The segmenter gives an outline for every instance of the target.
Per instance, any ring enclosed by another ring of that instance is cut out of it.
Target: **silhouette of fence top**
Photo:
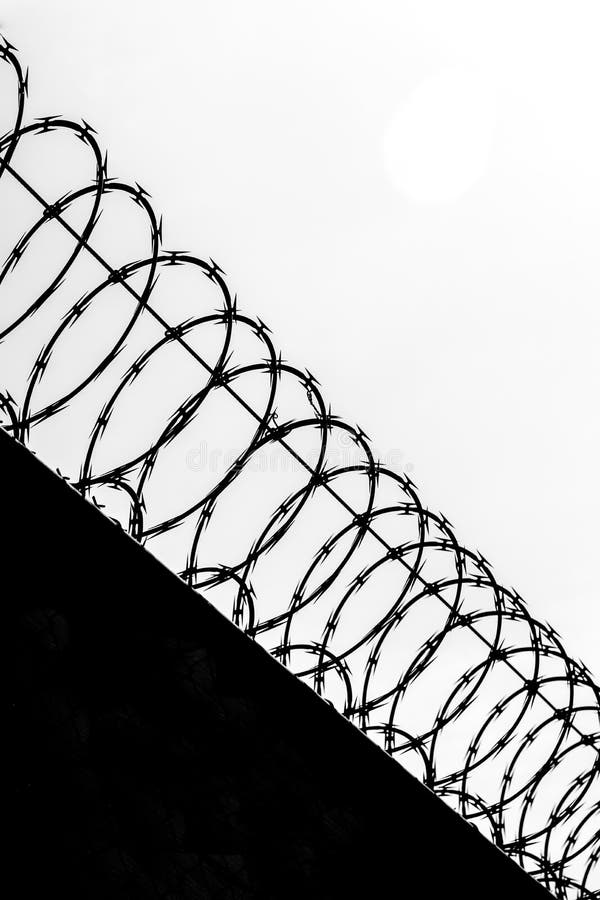
[[[406,896],[430,898],[455,894],[466,900],[480,900],[483,884],[487,900],[549,898],[549,894],[440,800],[182,582],[0,429],[0,490],[11,525],[4,539],[3,638],[10,671],[9,791],[10,850],[7,855],[23,898],[57,893],[63,900],[89,898],[232,898],[248,900]],[[31,567],[31,550],[44,581],[22,578]],[[33,518],[39,535],[33,548],[28,540]]]
[[[14,211],[2,234],[8,259],[0,272],[1,314],[0,408],[5,429],[52,465],[94,503],[414,773],[559,898],[595,898],[598,885],[600,786],[600,691],[584,664],[570,657],[553,627],[533,617],[517,592],[498,583],[486,558],[460,544],[446,517],[425,508],[411,479],[376,458],[365,432],[333,414],[314,375],[283,360],[264,321],[243,312],[216,262],[162,247],[162,223],[143,188],[111,177],[92,126],[54,115],[23,123],[28,83],[12,46],[0,48],[8,119],[0,146],[0,203]]]

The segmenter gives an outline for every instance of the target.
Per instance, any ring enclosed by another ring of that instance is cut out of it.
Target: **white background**
[[[596,2],[464,2],[388,0],[265,0],[171,1],[5,0],[0,10],[0,28],[31,68],[29,116],[59,113],[91,122],[109,152],[110,173],[144,184],[165,216],[165,245],[217,259],[244,308],[271,325],[285,358],[309,368],[320,380],[335,412],[361,424],[382,454],[397,451],[429,506],[448,515],[464,545],[478,548],[494,563],[498,579],[518,588],[534,612],[558,628],[571,652],[600,674],[597,547],[600,534],[599,297],[600,279],[600,8]]]

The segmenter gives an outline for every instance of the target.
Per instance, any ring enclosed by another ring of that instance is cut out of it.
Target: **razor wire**
[[[23,124],[29,82],[10,43],[0,44],[9,129],[0,140],[0,209],[9,209],[0,236],[10,249],[0,273],[0,425],[50,464],[77,489],[392,755],[559,898],[598,898],[600,783],[600,689],[583,663],[570,657],[553,627],[533,617],[517,592],[498,583],[486,558],[460,544],[447,518],[424,507],[411,479],[378,460],[364,431],[333,414],[314,375],[283,360],[263,320],[243,313],[218,264],[187,252],[163,249],[161,224],[143,187],[111,177],[91,125],[51,115]]]

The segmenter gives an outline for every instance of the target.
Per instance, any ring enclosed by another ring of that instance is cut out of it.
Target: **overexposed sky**
[[[361,424],[379,450],[409,468],[426,504],[447,514],[464,544],[478,548],[494,563],[498,579],[518,588],[536,614],[553,622],[572,652],[600,674],[597,554],[600,525],[599,307],[600,279],[600,8],[596,2],[475,2],[352,0],[169,2],[114,0],[5,0],[0,11],[0,28],[31,68],[29,116],[59,113],[91,122],[108,150],[111,173],[144,184],[164,218],[165,244],[218,260],[244,308],[268,322],[287,360],[306,365],[320,380],[335,412]]]

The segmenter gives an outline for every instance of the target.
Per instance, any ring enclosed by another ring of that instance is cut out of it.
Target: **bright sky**
[[[165,217],[165,244],[215,258],[225,270],[242,307],[259,315],[272,327],[286,358],[309,367],[322,383],[335,411],[361,424],[382,454],[395,452],[431,508],[443,510],[466,546],[476,546],[495,564],[498,578],[517,587],[538,616],[551,620],[575,654],[600,675],[597,557],[600,491],[599,355],[600,93],[600,8],[596,2],[452,2],[425,0],[341,0],[184,2],[60,0],[4,0],[0,26],[31,69],[29,116],[60,113],[92,122],[109,152],[112,173],[142,182]]]

